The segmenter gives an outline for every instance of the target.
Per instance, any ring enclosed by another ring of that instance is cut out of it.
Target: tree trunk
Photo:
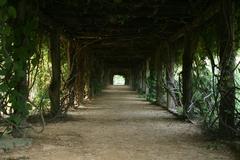
[[[60,111],[60,94],[61,80],[60,76],[61,72],[60,53],[60,48],[59,35],[57,32],[53,31],[52,30],[50,37],[50,54],[52,65],[52,74],[51,83],[49,87],[49,95],[51,103],[51,115],[53,116],[57,115]]]
[[[183,84],[183,116],[187,116],[191,115],[191,112],[193,112],[193,108],[188,108],[191,106],[192,92],[192,66],[194,53],[197,46],[198,38],[198,36],[194,33],[191,31],[185,34],[184,51],[182,62],[183,62],[182,68]]]
[[[235,127],[234,111],[235,109],[235,91],[234,72],[235,62],[234,45],[233,38],[234,40],[233,17],[234,19],[233,10],[233,5],[231,0],[222,0],[222,8],[219,22],[221,23],[217,26],[219,26],[220,42],[220,54],[219,52],[220,60],[220,66],[221,74],[219,83],[220,89],[220,93],[221,97],[219,111],[219,126],[221,135],[225,137],[232,137],[234,133],[233,130]]]

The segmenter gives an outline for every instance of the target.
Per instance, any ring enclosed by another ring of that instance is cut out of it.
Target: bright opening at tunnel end
[[[114,75],[113,78],[113,85],[125,85],[126,84],[125,81],[125,77],[121,75]]]

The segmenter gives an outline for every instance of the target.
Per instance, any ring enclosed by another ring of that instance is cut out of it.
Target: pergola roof
[[[49,0],[42,2],[40,15],[43,26],[54,29],[57,27],[66,35],[79,40],[83,43],[96,40],[100,40],[91,44],[91,51],[96,55],[108,61],[122,61],[119,63],[128,62],[132,63],[142,58],[145,58],[147,54],[154,52],[158,46],[159,40],[166,40],[178,38],[178,35],[181,34],[186,26],[190,26],[195,21],[199,21],[204,18],[204,12],[207,11],[213,2],[212,0],[198,0],[194,1],[190,0],[144,0],[140,1],[134,0],[70,0]]]

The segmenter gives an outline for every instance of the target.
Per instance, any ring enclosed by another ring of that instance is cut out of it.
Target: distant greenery
[[[38,51],[39,58],[37,67],[35,67],[31,65],[32,71],[30,75],[31,79],[31,87],[32,85],[30,92],[30,98],[37,106],[41,105],[41,106],[44,110],[48,111],[50,106],[50,100],[48,94],[48,89],[51,79],[51,65],[49,57],[49,47],[48,40],[47,38],[43,38],[41,43],[40,43],[38,47],[39,53]]]
[[[113,80],[113,85],[125,85],[125,77],[121,75],[114,75]]]

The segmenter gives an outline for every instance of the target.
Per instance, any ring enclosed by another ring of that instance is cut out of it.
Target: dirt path
[[[216,147],[217,146],[203,138],[199,129],[190,124],[179,121],[173,116],[166,111],[157,106],[150,105],[145,101],[137,96],[135,92],[131,91],[125,87],[111,87],[104,91],[103,95],[98,97],[90,104],[76,112],[71,112],[68,119],[63,122],[48,124],[43,134],[38,135],[32,134],[33,144],[31,148],[12,151],[6,154],[2,154],[2,159],[8,159],[9,157],[17,159],[50,160],[140,160],[228,160],[235,159],[233,154],[224,146]]]

